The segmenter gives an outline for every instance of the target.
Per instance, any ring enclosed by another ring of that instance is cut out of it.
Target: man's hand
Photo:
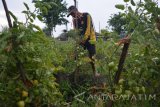
[[[77,42],[79,43],[78,44],[82,46],[83,47],[84,47],[85,41],[81,40]]]
[[[85,42],[84,41],[80,41],[79,44],[79,45],[84,46]]]
[[[127,36],[117,42],[116,44],[115,42],[115,45],[120,46],[120,45],[125,43],[129,43],[129,37]]]

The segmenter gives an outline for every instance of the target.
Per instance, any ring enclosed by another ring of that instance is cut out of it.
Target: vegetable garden
[[[13,13],[8,10],[5,0],[2,0],[3,2],[6,14],[8,20],[9,28],[4,28],[0,33],[0,107],[77,107],[81,106],[86,107],[159,107],[160,105],[160,77],[160,32],[160,10],[158,0],[147,0],[136,2],[133,0],[124,0],[124,4],[118,4],[114,7],[122,11],[116,16],[112,16],[108,23],[112,28],[112,32],[104,28],[100,34],[100,35],[107,38],[107,40],[100,38],[97,39],[96,48],[96,67],[101,76],[97,78],[93,78],[92,70],[90,64],[89,65],[90,60],[87,56],[87,51],[80,46],[76,44],[76,40],[79,36],[75,30],[71,30],[67,32],[68,41],[60,41],[50,36],[52,33],[51,27],[42,30],[38,25],[33,24],[35,19],[38,19],[46,24],[46,26],[50,26],[55,27],[54,24],[58,24],[61,20],[55,19],[51,25],[49,25],[50,21],[48,17],[51,13],[49,13],[52,7],[60,5],[56,0],[39,0],[35,2],[35,11],[31,11],[28,5],[24,3],[26,10],[21,12],[27,17],[25,23],[19,21],[17,17]],[[117,43],[120,39],[118,31],[122,25],[128,33],[128,42],[121,44]],[[123,18],[125,23],[121,23]],[[68,23],[65,19],[63,23]],[[49,34],[45,32],[49,30]],[[10,17],[12,18],[13,22],[11,21]],[[117,22],[120,26],[116,25]]]

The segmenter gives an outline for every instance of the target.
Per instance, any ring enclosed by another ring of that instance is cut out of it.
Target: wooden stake
[[[131,40],[129,39],[127,43],[124,43],[123,49],[121,55],[118,66],[118,70],[117,71],[114,78],[114,84],[118,84],[120,77],[120,76],[122,72],[123,68],[127,53],[128,53],[128,51]],[[107,107],[112,107],[114,103],[112,102],[114,101],[110,100],[107,105]],[[115,94],[115,90],[113,88],[112,93],[113,94]]]

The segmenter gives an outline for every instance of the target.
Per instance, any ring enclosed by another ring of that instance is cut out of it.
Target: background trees
[[[124,25],[128,24],[127,23],[127,19],[125,18],[124,14],[123,14],[119,12],[120,13],[114,14],[112,15],[108,21],[108,23],[111,28],[111,29],[119,34],[120,34],[121,30],[124,29]]]
[[[63,0],[42,0],[40,1],[32,1],[35,3],[35,7],[38,8],[38,12],[37,12],[39,19],[43,21],[46,25],[46,28],[45,26],[44,30],[47,34],[48,36],[52,36],[52,33],[56,26],[57,25],[67,24],[68,20],[67,22],[67,18],[66,20],[65,17],[67,11],[66,7],[67,3]]]

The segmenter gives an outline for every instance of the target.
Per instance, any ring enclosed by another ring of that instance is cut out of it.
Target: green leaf
[[[17,39],[19,40],[25,36],[25,33],[23,31],[18,37]]]
[[[28,11],[22,11],[22,13],[27,14],[28,14]]]
[[[28,5],[24,2],[23,4],[24,4],[27,10],[29,10],[29,9]]]
[[[146,2],[152,2],[152,0],[143,0]]]
[[[49,9],[50,9],[53,7],[49,4],[45,6]]]
[[[41,6],[40,2],[36,2],[35,5],[36,8],[39,8]]]
[[[155,7],[157,4],[155,2],[151,2],[148,4],[152,7]]]
[[[139,7],[143,7],[145,5],[143,3],[139,3],[138,5]]]
[[[41,21],[43,21],[43,17],[41,15],[37,15],[37,18]]]
[[[158,14],[160,14],[160,8],[158,8],[157,11]]]
[[[58,6],[59,5],[54,2],[49,3],[54,6]]]
[[[42,32],[41,28],[39,26],[32,24],[34,28],[41,32]]]
[[[134,13],[134,12],[131,7],[130,5],[128,8],[129,12]]]
[[[9,13],[16,22],[17,20],[17,18],[10,10]]]
[[[35,21],[31,18],[28,19],[32,22]]]
[[[36,17],[37,16],[33,13],[31,13],[31,15],[33,18],[34,20]]]
[[[120,4],[118,4],[114,6],[118,9],[124,10],[125,9],[124,5]]]
[[[124,2],[129,2],[131,0],[124,0]]]
[[[131,3],[134,7],[136,5],[134,1],[135,0],[131,0]]]
[[[41,63],[39,62],[42,62],[42,59],[38,58],[33,58],[33,61]]]
[[[132,20],[129,24],[129,25],[130,28],[134,28],[135,26],[134,20],[133,22]]]
[[[146,29],[142,32],[148,32],[146,33],[151,32],[152,32],[153,29],[149,28]]]
[[[48,14],[48,9],[44,6],[43,5],[42,10],[43,14]]]

